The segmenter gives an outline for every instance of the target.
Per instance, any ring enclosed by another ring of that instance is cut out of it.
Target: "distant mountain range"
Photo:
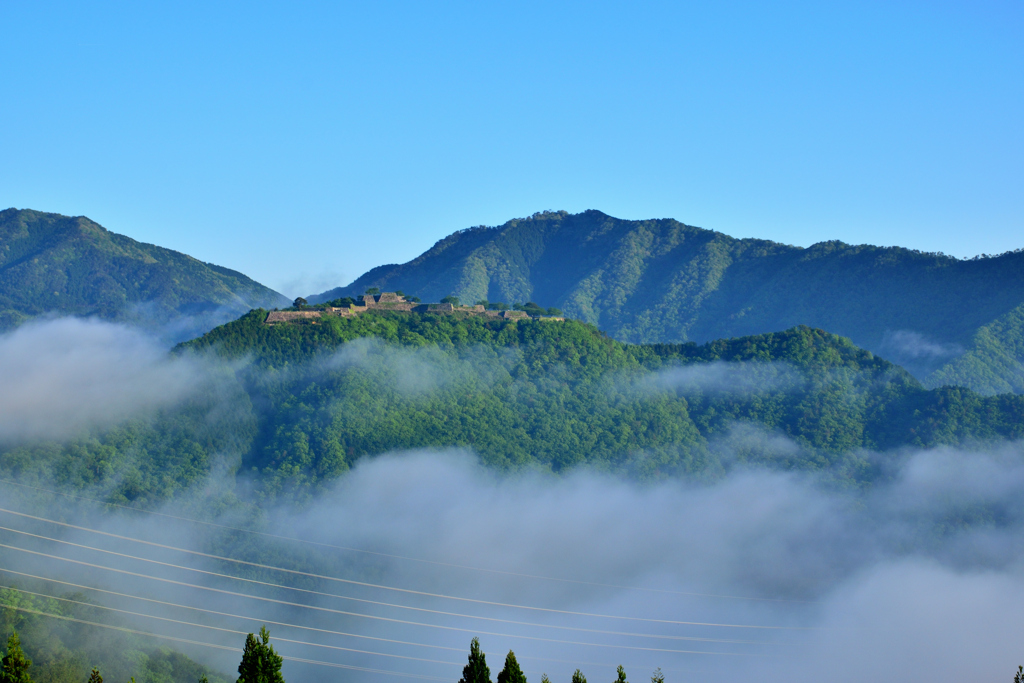
[[[706,341],[777,331],[804,324],[848,337],[858,345],[902,365],[929,386],[960,384],[986,394],[1024,391],[1024,251],[968,260],[902,248],[824,242],[803,248],[757,239],[739,239],[669,219],[634,221],[617,219],[595,210],[582,213],[543,212],[496,227],[480,227],[456,231],[410,262],[376,267],[347,286],[308,297],[311,303],[358,295],[370,287],[401,291],[433,302],[451,294],[470,304],[480,300],[535,303],[562,308],[568,316],[595,324],[619,340],[635,343]]]
[[[0,212],[0,331],[12,329],[24,321],[46,314],[91,316],[140,325],[173,342],[189,339],[256,308],[286,306],[290,303],[285,297],[236,271],[200,261],[182,253],[144,243],[110,232],[87,218],[11,208]]]

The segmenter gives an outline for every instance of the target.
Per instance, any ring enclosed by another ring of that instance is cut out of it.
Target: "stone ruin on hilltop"
[[[306,321],[314,322],[325,316],[351,317],[362,314],[369,310],[381,310],[414,313],[431,313],[452,314],[456,313],[500,319],[517,320],[531,318],[525,311],[505,310],[506,311],[488,310],[481,304],[468,306],[445,303],[423,303],[408,301],[401,295],[395,292],[382,292],[373,294],[369,293],[358,296],[358,302],[347,307],[331,307],[291,311],[271,311],[265,320],[266,324]],[[534,319],[562,321],[564,317],[550,316],[541,316]]]

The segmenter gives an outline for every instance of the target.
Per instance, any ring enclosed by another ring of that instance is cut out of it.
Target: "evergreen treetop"
[[[620,664],[617,668],[617,678],[615,683],[628,683],[627,680],[626,674],[623,667]]]
[[[486,663],[485,654],[481,651],[478,638],[474,637],[471,642],[470,653],[468,657],[468,662],[463,671],[463,676],[458,683],[492,683],[490,677],[490,671]]]
[[[97,668],[93,667],[91,671],[89,676],[88,683],[103,683],[103,679],[100,673]]]
[[[587,683],[586,678],[579,669],[576,669],[572,677],[572,683]]]
[[[275,652],[273,646],[269,645],[269,633],[264,625],[262,626],[258,637],[251,633],[247,636],[241,661],[238,668],[239,676],[236,683],[285,683],[281,670],[283,658]]]
[[[514,652],[510,650],[506,657],[504,667],[497,677],[497,683],[527,683],[527,680],[516,659]]]
[[[0,665],[0,683],[32,683],[32,679],[28,672],[28,670],[32,663],[25,654],[21,646],[19,637],[16,631],[11,634],[8,640],[7,652],[2,659],[2,665]]]

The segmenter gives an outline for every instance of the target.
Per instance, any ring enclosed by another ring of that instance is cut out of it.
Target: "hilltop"
[[[256,307],[287,306],[285,297],[237,272],[164,248],[139,242],[107,230],[87,218],[11,208],[0,212],[0,331],[9,330],[34,317],[50,313],[97,317],[107,320],[132,323],[151,329],[174,341],[191,338]]]
[[[846,486],[872,483],[903,447],[966,443],[1024,436],[1024,396],[983,397],[963,388],[926,389],[904,370],[836,335],[807,327],[698,345],[632,345],[618,342],[583,322],[496,318],[466,313],[425,313],[372,310],[351,317],[331,316],[267,325],[268,311],[256,310],[176,349],[177,355],[224,358],[224,385],[181,408],[66,444],[22,446],[0,452],[0,473],[30,464],[33,472],[77,485],[110,487],[116,500],[158,500],[201,480],[219,460],[236,462],[258,498],[304,498],[327,486],[361,458],[408,448],[469,448],[493,469],[505,472],[537,467],[556,473],[585,465],[641,478],[677,476],[718,477],[739,464],[754,463],[773,468],[821,471]]]
[[[412,261],[373,268],[350,285],[307,298],[313,303],[361,293],[370,287],[409,292],[433,301],[452,294],[464,301],[534,302],[564,310],[566,315],[597,325],[619,340],[633,343],[704,342],[716,339],[760,334],[801,325],[829,330],[900,364],[929,386],[958,383],[988,394],[1024,390],[1024,252],[967,260],[902,248],[823,242],[804,249],[759,239],[739,239],[669,219],[635,221],[615,219],[596,210],[582,213],[546,212],[493,227],[479,227],[455,232]]]

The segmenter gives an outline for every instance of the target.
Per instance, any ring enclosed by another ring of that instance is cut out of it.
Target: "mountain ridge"
[[[69,216],[26,209],[9,208],[0,212],[0,331],[9,330],[32,318],[53,313],[99,317],[106,320],[130,323],[144,327],[175,342],[200,334],[253,308],[288,305],[288,299],[239,272],[170,249],[137,241],[109,230],[84,216]]]
[[[1024,303],[1024,252],[1019,250],[993,257],[966,259],[896,247],[850,245],[834,239],[803,248],[755,238],[737,238],[670,219],[626,221],[592,210],[581,213],[546,212],[493,227],[477,227],[454,232],[408,263],[375,267],[347,286],[308,297],[311,303],[360,293],[369,287],[404,291],[433,301],[450,294],[470,303],[483,299],[537,303],[562,309],[566,314],[602,327],[618,339],[632,343],[695,342],[769,332],[803,324],[832,331],[909,369],[929,386],[940,386],[948,377],[985,394],[1024,390],[1024,352],[995,353],[977,334]],[[1024,327],[1002,326],[1001,348],[1016,349]],[[971,362],[956,367],[945,367],[969,355]]]

